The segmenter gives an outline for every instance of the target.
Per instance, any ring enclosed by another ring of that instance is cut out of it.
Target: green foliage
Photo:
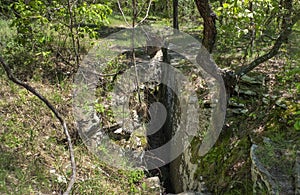
[[[284,67],[284,71],[279,74],[278,77],[279,82],[281,86],[292,98],[286,100],[287,108],[288,109],[283,112],[283,117],[287,120],[287,124],[293,126],[293,127],[296,131],[300,131],[300,103],[296,100],[299,99],[300,89],[300,80],[299,53],[299,49],[292,49],[294,48],[288,50],[290,51],[286,59],[286,63],[288,64]]]
[[[67,29],[74,28],[78,28],[80,38],[85,35],[80,33],[89,32],[90,36],[94,38],[97,35],[93,31],[103,25],[108,23],[107,17],[112,11],[107,5],[99,4],[87,4],[86,2],[74,4],[71,5],[71,13],[66,3],[61,2],[57,1],[52,1],[50,4],[43,1],[38,0],[34,0],[27,4],[23,1],[16,2],[13,6],[14,6],[15,10],[19,13],[14,20],[13,25],[18,28],[18,33],[22,36],[21,39],[28,37],[26,36],[37,38],[37,42],[43,43],[48,40],[51,36],[46,36],[46,32],[39,32],[36,30],[43,30],[43,28],[48,27],[60,33],[67,34],[72,33],[69,31],[65,32],[67,26]],[[73,20],[73,25],[71,28],[70,20]],[[39,38],[38,33],[42,33]]]
[[[14,32],[11,41],[6,41],[3,48],[3,52],[8,63],[13,65],[14,71],[24,79],[31,79],[36,73],[45,77],[57,77],[58,80],[62,80],[68,74],[75,71],[77,66],[77,58],[83,54],[89,46],[83,41],[94,39],[98,37],[98,29],[105,24],[108,24],[108,16],[112,11],[108,6],[100,3],[74,2],[68,7],[67,1],[50,1],[52,2],[38,0],[28,1],[17,1],[11,4],[11,28]],[[5,39],[7,33],[1,32],[0,39]],[[40,77],[35,78],[40,80]]]
[[[294,126],[295,130],[300,131],[300,118],[299,116],[296,120],[296,123],[295,121]]]
[[[0,106],[1,108],[0,121],[0,194],[49,194],[56,193],[58,194],[66,189],[66,182],[70,174],[69,155],[64,139],[65,135],[61,132],[61,128],[59,124],[51,114],[51,112],[34,96],[27,91],[0,76],[1,91]],[[72,194],[106,194],[129,194],[133,191],[140,191],[140,184],[139,179],[143,173],[138,171],[134,172],[125,171],[121,172],[114,168],[107,165],[103,165],[99,159],[88,151],[85,145],[79,139],[72,138],[77,166],[77,178]],[[69,95],[72,91],[70,79],[67,83],[53,86],[45,84],[41,85],[39,82],[31,81],[36,88],[44,94],[59,109],[64,111],[66,120],[68,124],[72,124],[73,120],[71,112],[72,107]],[[70,134],[72,134],[73,129],[69,128]]]
[[[212,3],[213,9],[217,15],[218,19],[217,24],[218,33],[217,51],[225,53],[234,49],[242,58],[247,59],[247,58],[251,59],[254,55],[253,54],[259,53],[262,51],[262,47],[267,47],[273,45],[273,39],[275,39],[280,31],[283,11],[280,7],[279,2],[270,0],[266,1],[262,0],[247,1],[225,0],[220,6],[220,2],[216,2]]]
[[[9,19],[11,16],[11,6],[10,6],[12,2],[13,1],[7,0],[0,0],[0,18],[3,19]]]
[[[179,21],[181,20],[182,23],[187,22],[188,22],[192,19],[193,20],[195,20],[195,16],[196,18],[200,18],[198,12],[197,7],[196,9],[195,3],[194,1],[186,0],[179,0],[178,3],[179,3],[178,10],[179,17]]]
[[[104,105],[100,103],[96,103],[94,107],[96,112],[103,114],[104,114],[105,109]]]
[[[131,192],[136,192],[140,191],[136,188],[136,184],[140,183],[141,181],[145,176],[143,170],[132,170],[134,171],[130,171],[128,175],[128,181],[130,185]]]
[[[15,30],[10,27],[11,23],[11,21],[9,20],[4,20],[0,19],[0,40],[1,44],[5,44],[1,46],[5,46],[7,42],[9,42],[13,37],[16,33],[15,34]]]
[[[287,110],[285,111],[283,116],[287,119],[287,123],[290,125],[294,125],[293,126],[296,131],[300,131],[300,104],[298,103],[299,104],[292,102],[287,102],[291,105],[289,105]]]
[[[151,14],[156,16],[165,17],[171,17],[172,13],[172,1],[164,1],[154,0],[153,3],[152,9],[151,10]]]
[[[199,145],[200,140],[193,140],[191,144],[193,155],[194,162],[193,163],[202,165],[198,167],[195,177],[203,177],[208,188],[211,193],[216,194],[245,194],[249,193],[252,189],[252,185],[251,176],[248,171],[251,165],[250,160],[248,156],[249,154],[250,142],[246,135],[241,137],[234,135],[232,128],[236,128],[231,126],[231,130],[222,133],[218,141],[210,151],[206,155],[202,157],[196,156],[197,148],[199,149],[200,143]],[[240,118],[235,120],[242,120]]]
[[[90,37],[91,38],[98,38],[97,29],[105,24],[109,24],[107,18],[108,20],[107,16],[111,14],[112,10],[107,6],[102,4],[91,4],[89,5],[85,2],[75,10],[75,16],[79,16],[76,19],[81,25],[78,26],[79,34],[80,37],[85,37],[83,36],[87,33]]]

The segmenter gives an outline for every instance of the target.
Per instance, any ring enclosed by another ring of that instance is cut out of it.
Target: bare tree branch
[[[143,4],[139,10],[138,14],[136,15],[140,15],[140,14],[144,8],[144,7],[147,3],[147,1],[144,1]],[[151,0],[151,1],[152,1],[153,0]]]
[[[136,25],[136,27],[140,24],[148,17],[151,5],[152,1],[153,0],[150,0],[148,6],[145,17]]]
[[[21,81],[14,76],[11,70],[8,65],[4,62],[3,58],[0,55],[0,62],[2,65],[9,79],[18,85],[22,86],[36,96],[47,105],[48,108],[54,113],[56,117],[60,122],[63,128],[65,134],[67,138],[70,156],[71,165],[72,169],[72,173],[67,189],[64,193],[64,195],[68,195],[70,192],[75,182],[76,178],[76,166],[75,161],[74,152],[71,140],[67,126],[64,120],[58,112],[50,102],[43,96],[33,88],[29,85]]]
[[[117,0],[118,7],[124,19],[124,20],[128,26],[131,26],[128,22],[123,11],[119,0]]]

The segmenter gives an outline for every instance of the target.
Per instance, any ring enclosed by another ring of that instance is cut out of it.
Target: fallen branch
[[[65,134],[67,138],[70,156],[71,165],[72,169],[72,175],[68,184],[67,190],[64,193],[64,195],[68,195],[70,192],[75,182],[76,176],[76,167],[74,153],[73,147],[71,142],[71,138],[68,131],[67,126],[64,120],[58,112],[49,101],[33,88],[27,84],[21,81],[14,76],[11,70],[8,65],[4,62],[4,60],[0,55],[0,62],[2,65],[9,79],[18,85],[22,86],[36,96],[47,105],[48,108],[54,113],[56,117],[60,122],[63,128]]]

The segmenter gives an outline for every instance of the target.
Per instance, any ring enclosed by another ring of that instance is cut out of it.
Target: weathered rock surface
[[[162,190],[160,181],[159,177],[155,176],[157,177],[150,177],[145,180],[145,183],[147,187],[146,189],[148,191],[144,193],[158,194],[162,194]]]
[[[295,159],[295,151],[293,151],[280,147],[267,138],[264,138],[264,144],[259,145],[253,144],[251,148],[250,155],[252,163],[251,171],[253,183],[253,194],[261,194],[265,193],[274,195],[281,194],[288,195],[299,194],[299,177],[300,173],[299,164],[299,154]]]
[[[200,165],[197,158],[206,153],[214,143],[220,132],[221,127],[219,126],[222,120],[222,113],[224,108],[220,106],[219,102],[214,102],[219,94],[222,87],[218,79],[218,75],[213,75],[216,73],[209,68],[214,66],[210,64],[209,60],[204,57],[203,62],[204,65],[200,68],[207,69],[205,73],[194,73],[197,74],[202,74],[202,79],[209,86],[204,93],[208,94],[208,100],[210,107],[198,110],[198,101],[197,97],[188,99],[189,102],[187,107],[184,106],[173,101],[173,102],[166,101],[165,104],[168,109],[168,112],[171,120],[167,120],[167,128],[170,132],[169,135],[177,134],[180,131],[190,135],[178,141],[177,145],[181,147],[172,147],[170,151],[171,154],[175,154],[179,150],[185,145],[185,139],[189,139],[189,143],[191,143],[175,160],[170,163],[170,178],[172,187],[175,193],[186,194],[207,194],[205,185],[205,181],[203,181],[198,176],[197,170]],[[166,93],[162,96],[171,100],[176,98],[172,96],[176,94],[179,101],[177,102],[184,102],[183,99],[187,99],[184,95],[175,91],[175,94],[169,93],[166,89]],[[179,89],[183,82],[176,83],[177,81],[171,78],[167,79],[167,86],[175,86],[174,89]],[[180,66],[179,56],[170,52],[171,58],[171,65]],[[185,63],[184,71],[189,71],[193,72],[194,70],[190,68],[188,63]],[[193,86],[191,91],[195,90]],[[167,73],[165,77],[169,76]],[[221,94],[224,95],[225,91]],[[218,118],[219,116],[219,120],[215,121]],[[197,84],[192,85],[196,86]]]

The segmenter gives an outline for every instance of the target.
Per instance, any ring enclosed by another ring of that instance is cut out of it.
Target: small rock
[[[258,94],[256,92],[249,89],[242,87],[244,88],[237,86],[236,85],[235,90],[237,93],[251,96],[255,96]]]
[[[240,108],[244,108],[245,106],[246,105],[242,103],[238,103],[231,100],[229,100],[229,106],[234,107]]]
[[[161,184],[160,186],[160,181],[159,177],[155,176],[156,177],[151,177],[146,179],[145,182],[147,187],[147,191],[148,191],[152,194],[160,194],[162,193]]]
[[[276,105],[282,108],[287,109],[287,106],[282,98],[278,99],[275,103]]]
[[[122,128],[120,128],[116,130],[113,132],[116,134],[121,134],[122,132]]]
[[[245,109],[238,108],[234,109],[231,109],[232,113],[237,114],[246,114],[248,111],[248,109]]]
[[[241,77],[241,80],[247,83],[252,84],[263,84],[264,77],[262,78],[258,78],[250,77],[246,75],[245,75]]]

